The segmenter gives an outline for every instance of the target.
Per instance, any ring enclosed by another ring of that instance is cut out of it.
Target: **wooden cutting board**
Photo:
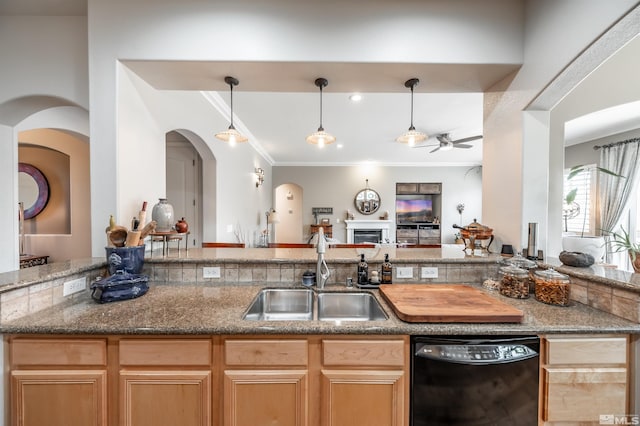
[[[393,284],[379,286],[380,292],[400,319],[407,322],[449,322],[472,323],[521,322],[524,315],[522,311],[491,296],[478,289],[462,284]]]

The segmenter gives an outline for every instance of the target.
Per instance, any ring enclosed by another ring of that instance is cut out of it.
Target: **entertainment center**
[[[414,245],[441,245],[440,215],[442,183],[396,183],[396,242],[401,244]]]

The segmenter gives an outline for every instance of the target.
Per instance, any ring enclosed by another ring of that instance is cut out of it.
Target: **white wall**
[[[355,219],[377,219],[387,210],[391,220],[395,220],[395,183],[400,182],[442,182],[442,216],[441,220],[442,240],[446,243],[453,243],[456,230],[451,226],[455,223],[460,225],[460,218],[455,207],[460,203],[465,204],[462,226],[471,223],[475,217],[482,224],[482,207],[481,176],[477,168],[470,171],[471,167],[383,167],[379,166],[317,167],[273,167],[273,186],[289,183],[295,183],[303,189],[303,201],[302,208],[304,235],[308,235],[308,225],[315,222],[311,212],[312,207],[333,207],[334,215],[323,215],[319,218],[329,218],[333,226],[333,237],[346,243],[346,229],[344,223],[347,208],[355,213]],[[380,209],[374,215],[363,215],[357,212],[354,205],[354,198],[357,192],[364,188],[367,177],[370,187],[379,193],[381,200]],[[392,233],[395,241],[395,229]]]

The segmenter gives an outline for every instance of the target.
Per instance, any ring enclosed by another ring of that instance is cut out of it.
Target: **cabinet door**
[[[224,375],[224,426],[246,426],[267,425],[290,426],[306,426],[308,422],[308,370],[227,370]]]
[[[12,397],[11,418],[11,424],[15,426],[101,426],[107,424],[106,397],[106,370],[16,370],[11,372],[11,391]]]
[[[627,372],[625,368],[564,368],[547,367],[543,368],[544,391],[545,391],[543,404],[544,410],[542,414],[543,420],[552,422],[556,421],[561,422],[568,421],[572,422],[585,421],[597,423],[600,415],[626,413],[626,380]]]
[[[417,194],[418,192],[418,184],[416,183],[396,183],[396,194]]]
[[[441,192],[441,183],[420,183],[418,187],[418,192],[421,194],[440,194]]]
[[[120,371],[120,425],[127,426],[207,426],[211,424],[211,371]]]
[[[373,425],[402,426],[406,424],[405,415],[405,379],[403,371],[361,370],[322,370],[322,403],[321,426],[369,426]]]

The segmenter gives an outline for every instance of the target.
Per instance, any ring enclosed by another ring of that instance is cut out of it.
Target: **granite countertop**
[[[387,304],[378,294],[378,290],[370,290],[378,299],[389,316],[387,321],[354,322],[312,321],[242,321],[242,315],[263,285],[199,285],[156,283],[150,285],[149,293],[136,299],[105,304],[94,303],[88,291],[68,302],[18,319],[0,324],[0,331],[5,334],[88,334],[92,335],[121,334],[154,334],[158,335],[183,334],[200,335],[223,334],[404,334],[412,335],[501,334],[590,333],[640,333],[640,325],[573,301],[569,307],[559,307],[542,304],[533,298],[525,300],[510,299],[490,290],[482,290],[524,312],[524,322],[515,324],[501,323],[468,324],[454,323],[409,323],[399,320]],[[326,286],[326,291],[344,291],[343,286]]]

